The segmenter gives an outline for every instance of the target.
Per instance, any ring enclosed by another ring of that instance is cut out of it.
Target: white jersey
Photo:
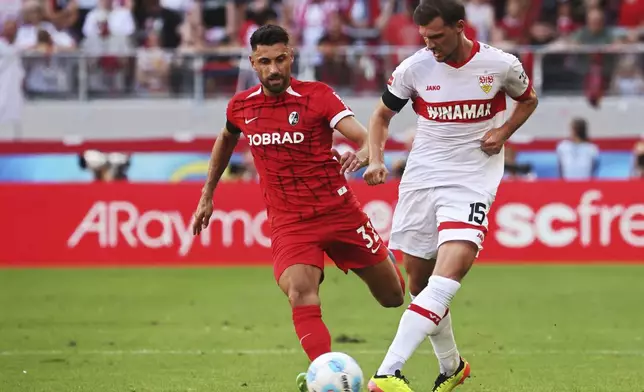
[[[506,94],[517,100],[527,99],[532,88],[520,62],[516,57],[500,50],[475,41],[470,58],[462,64],[452,64],[436,62],[432,51],[425,49],[420,50],[402,62],[394,72],[388,83],[389,92],[401,99],[412,99],[414,111],[418,114],[417,131],[400,185],[401,192],[434,187],[458,185],[494,196],[503,175],[504,167],[504,152],[490,157],[481,150],[481,139],[487,131],[501,125],[506,107]]]

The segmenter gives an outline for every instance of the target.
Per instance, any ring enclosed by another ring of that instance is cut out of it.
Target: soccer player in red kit
[[[385,307],[398,307],[404,302],[404,281],[388,250],[372,226],[342,174],[346,171],[354,171],[367,164],[368,151],[364,148],[356,153],[346,153],[342,156],[331,150],[333,129],[359,144],[366,146],[367,132],[340,98],[329,86],[319,82],[304,82],[291,78],[291,67],[294,59],[287,32],[279,26],[267,25],[258,29],[251,37],[252,54],[249,59],[262,84],[235,95],[228,104],[226,126],[215,142],[209,165],[208,177],[195,216],[193,230],[196,235],[207,226],[213,210],[213,192],[228,163],[241,132],[247,137],[258,173],[271,229],[271,244],[275,279],[290,302],[295,331],[305,352],[311,361],[323,354],[331,351],[331,340],[329,332],[322,320],[318,290],[323,278],[324,254],[328,255],[344,273],[352,270],[365,282],[376,299]],[[302,373],[297,380],[299,390],[306,392],[306,377]]]

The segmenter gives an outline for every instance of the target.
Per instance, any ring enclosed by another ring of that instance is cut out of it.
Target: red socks
[[[319,356],[326,353],[331,352],[331,338],[327,328],[322,320],[321,309],[319,305],[309,305],[296,307],[292,309],[293,321],[296,333],[299,339],[302,347],[311,361],[315,360]]]
[[[405,294],[406,290],[406,285],[405,280],[398,266],[394,262],[394,267],[398,276],[402,289],[403,295]]]

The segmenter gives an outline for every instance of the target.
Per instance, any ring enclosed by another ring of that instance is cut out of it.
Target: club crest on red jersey
[[[482,76],[478,76],[480,88],[487,94],[492,90],[492,88],[494,81],[494,75],[480,75]]]
[[[288,119],[290,125],[294,126],[295,125],[299,122],[299,113],[295,112],[291,112]]]

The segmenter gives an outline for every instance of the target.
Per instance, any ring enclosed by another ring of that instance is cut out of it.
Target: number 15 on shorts
[[[472,203],[468,206],[470,206],[470,211],[468,219],[469,222],[474,222],[479,225],[483,225],[486,217],[486,211],[487,207],[485,203],[478,202],[476,203]]]
[[[369,220],[364,225],[359,227],[356,232],[362,236],[366,243],[365,245],[367,249],[370,249],[372,253],[376,253],[381,246],[380,237],[373,228]],[[376,244],[379,244],[374,248],[372,247]]]

